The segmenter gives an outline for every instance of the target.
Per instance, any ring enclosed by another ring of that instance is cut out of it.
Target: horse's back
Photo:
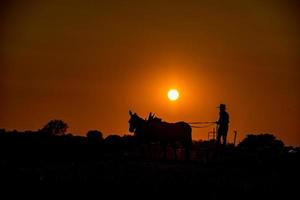
[[[174,123],[180,128],[178,128],[180,133],[179,134],[184,138],[182,139],[189,141],[189,139],[191,143],[192,139],[192,129],[190,125],[187,123],[182,121],[180,122]]]
[[[192,137],[191,133],[192,131],[191,127],[188,123],[184,122],[178,122],[174,123],[162,122],[160,126],[157,126],[156,132],[158,133],[156,135],[162,140],[170,141],[174,142],[178,141],[187,143],[192,141]]]

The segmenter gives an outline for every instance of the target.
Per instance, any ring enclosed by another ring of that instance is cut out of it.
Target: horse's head
[[[132,113],[130,110],[129,113],[130,117],[129,122],[129,130],[130,132],[134,132],[136,133],[138,129],[140,129],[145,122],[145,120],[139,117],[136,113]]]
[[[149,122],[151,121],[155,118],[155,114],[152,114],[150,111],[148,118],[149,119],[145,119]]]
[[[147,120],[148,126],[152,126],[152,125],[161,123],[162,119],[161,121],[161,118],[156,117],[155,114],[153,114],[150,112]]]

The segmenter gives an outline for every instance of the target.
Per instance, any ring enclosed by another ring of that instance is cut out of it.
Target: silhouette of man
[[[217,144],[221,144],[221,136],[222,138],[223,145],[226,145],[227,134],[228,130],[229,119],[229,115],[226,111],[226,105],[224,104],[220,104],[218,108],[220,109],[219,116],[219,118],[217,122],[216,122],[218,127],[217,130]]]

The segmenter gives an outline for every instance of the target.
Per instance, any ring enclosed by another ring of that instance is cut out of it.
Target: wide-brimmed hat
[[[221,104],[216,108],[226,108],[226,105],[225,104]]]

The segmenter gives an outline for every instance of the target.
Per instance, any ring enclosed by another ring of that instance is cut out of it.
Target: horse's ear
[[[150,111],[148,118],[149,121],[152,117],[152,113]]]
[[[132,116],[133,114],[131,110],[129,110],[129,115]]]

